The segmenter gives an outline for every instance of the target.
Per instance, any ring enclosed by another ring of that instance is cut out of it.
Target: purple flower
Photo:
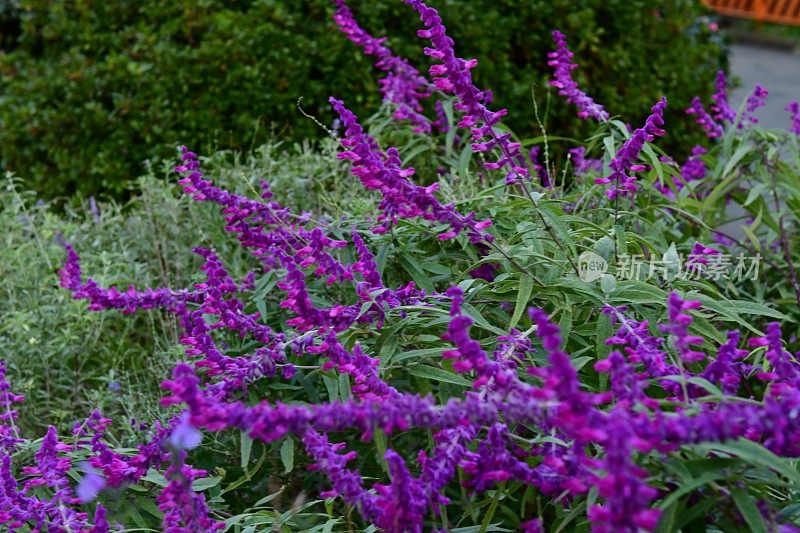
[[[434,194],[439,184],[423,187],[411,183],[408,178],[416,171],[412,168],[403,168],[398,151],[394,148],[389,148],[385,153],[381,151],[374,139],[364,132],[355,115],[345,107],[342,101],[330,97],[330,102],[339,115],[346,128],[345,138],[341,141],[346,150],[340,153],[338,158],[352,161],[352,173],[359,178],[366,188],[377,190],[384,196],[379,206],[381,213],[377,220],[383,224],[372,230],[376,233],[384,233],[400,218],[413,218],[417,217],[446,224],[450,227],[449,231],[439,234],[439,240],[448,240],[456,237],[461,231],[466,230],[471,242],[491,241],[493,236],[484,230],[491,226],[492,222],[488,220],[476,222],[474,213],[463,215],[457,211],[453,205],[442,205]]]
[[[90,195],[89,201],[90,207],[90,211],[96,223],[100,223],[100,212],[94,197]]]
[[[757,124],[759,121],[753,114],[757,109],[764,106],[769,93],[763,86],[756,84],[754,89],[747,98],[746,103],[745,110],[737,128],[741,129],[747,125]]]
[[[530,149],[528,156],[534,171],[535,175],[539,177],[541,185],[544,187],[551,187],[552,185],[547,170],[543,165],[539,163],[538,158],[540,148],[539,146],[535,146]]]
[[[97,495],[105,486],[105,480],[96,469],[92,468],[88,463],[82,461],[79,465],[84,474],[77,486],[76,493],[81,503],[87,503],[95,499]]]
[[[365,54],[378,58],[374,66],[387,73],[386,77],[380,81],[381,91],[384,96],[384,100],[397,106],[394,116],[399,120],[407,120],[415,126],[415,132],[424,133],[431,133],[431,121],[422,114],[423,110],[420,101],[431,95],[431,85],[408,61],[395,55],[385,44],[386,38],[375,38],[358,25],[352,12],[343,0],[334,0],[336,8],[333,18],[339,28],[351,42],[362,48]]]
[[[619,196],[627,196],[632,194],[637,190],[636,177],[628,173],[644,170],[644,166],[637,163],[640,153],[646,142],[652,142],[656,137],[665,135],[667,133],[659,127],[664,124],[663,114],[667,104],[667,98],[663,97],[652,109],[652,114],[647,118],[643,128],[636,129],[617,152],[610,164],[612,172],[611,176],[594,179],[596,184],[606,184],[613,183],[606,193],[609,199],[613,199]]]
[[[556,30],[551,33],[556,45],[556,51],[548,53],[548,65],[554,68],[555,80],[550,81],[550,85],[559,89],[559,94],[578,107],[578,117],[585,119],[591,117],[602,123],[609,119],[609,115],[604,109],[602,105],[598,104],[578,87],[577,83],[572,79],[571,72],[579,66],[571,62],[574,54],[569,50],[565,35]]]
[[[715,92],[710,98],[715,102],[711,105],[711,109],[714,114],[714,119],[723,123],[733,123],[736,118],[736,111],[729,106],[727,94],[727,83],[724,71],[720,70],[717,74],[715,84]]]
[[[89,533],[107,533],[110,531],[110,527],[107,521],[106,515],[106,511],[105,507],[101,504],[97,504],[94,517],[94,524],[92,528]]]
[[[603,163],[601,159],[587,158],[585,156],[586,149],[583,145],[569,150],[570,158],[576,175],[581,176],[591,173],[598,173],[602,171]]]
[[[709,113],[705,109],[700,98],[698,97],[694,97],[690,107],[685,110],[686,114],[696,115],[696,121],[706,133],[709,138],[718,138],[722,136],[724,132],[723,127],[715,121]]]
[[[698,345],[704,343],[703,338],[698,336],[689,334],[688,328],[694,319],[684,311],[695,309],[701,306],[701,302],[697,301],[684,301],[677,292],[673,291],[669,296],[667,302],[668,317],[669,319],[668,323],[661,326],[661,330],[672,335],[675,343],[675,348],[685,363],[692,363],[700,361],[705,358],[705,354],[690,347],[693,345]]]
[[[6,369],[5,362],[0,359],[0,450],[10,455],[14,450],[16,445],[22,442],[16,425],[16,421],[18,417],[18,412],[13,405],[24,401],[24,396],[16,394],[12,391],[11,386],[6,376]]]
[[[724,393],[732,395],[736,394],[739,388],[739,385],[746,373],[750,370],[748,365],[741,361],[748,355],[747,350],[739,349],[738,346],[741,334],[737,331],[728,331],[727,336],[728,340],[724,345],[719,348],[716,358],[712,361],[708,365],[701,374],[702,377],[719,386]]]
[[[707,167],[701,156],[707,153],[707,149],[697,144],[692,150],[691,155],[681,168],[681,176],[685,182],[695,181],[705,178],[707,174]],[[683,185],[681,182],[676,182],[680,189]]]
[[[204,476],[206,471],[195,469],[185,464],[186,452],[182,450],[174,453],[172,462],[165,475],[169,482],[162,490],[157,499],[158,507],[164,514],[162,522],[162,530],[166,533],[182,533],[198,531],[209,532],[225,528],[224,522],[217,521],[209,516],[210,511],[201,492],[195,492],[192,488],[193,481]]]
[[[472,149],[477,152],[490,152],[495,149],[499,149],[500,153],[498,160],[486,162],[483,166],[489,170],[506,169],[506,183],[515,183],[529,178],[529,171],[524,165],[520,150],[521,144],[512,141],[510,132],[498,132],[495,127],[506,113],[506,108],[493,113],[487,106],[491,101],[490,91],[482,91],[472,82],[471,70],[478,64],[476,59],[465,60],[456,56],[453,41],[447,34],[444,24],[436,9],[429,7],[421,0],[405,0],[405,2],[417,11],[426,29],[416,32],[420,38],[429,39],[432,46],[424,49],[424,54],[439,62],[428,69],[437,89],[457,97],[458,101],[453,108],[463,114],[458,124],[460,128],[470,128],[472,136]]]
[[[800,136],[800,102],[794,101],[788,104],[786,108],[787,112],[791,113],[791,118],[792,124],[790,128],[791,132],[799,136]]]
[[[693,265],[707,265],[708,261],[707,256],[720,255],[721,252],[717,249],[706,246],[696,241],[687,257],[686,267],[690,267]]]
[[[599,468],[605,473],[597,477],[598,494],[605,499],[605,503],[591,507],[587,513],[592,525],[592,531],[599,533],[635,533],[655,530],[660,514],[660,509],[650,508],[650,502],[658,495],[658,491],[643,481],[647,476],[647,471],[637,466],[632,459],[635,430],[629,423],[629,416],[619,407],[610,413],[606,433],[608,437],[603,443],[606,453]]]
[[[533,519],[520,524],[521,531],[524,533],[544,533],[543,523],[541,518],[536,518],[538,519]]]
[[[180,450],[188,450],[199,446],[202,441],[202,434],[192,427],[189,421],[189,414],[185,412],[181,417],[180,421],[171,434],[169,440],[170,445],[174,448]]]

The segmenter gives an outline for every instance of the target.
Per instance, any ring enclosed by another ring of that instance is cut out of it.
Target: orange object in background
[[[702,0],[705,5],[723,15],[769,22],[783,24],[800,26],[800,0]]]

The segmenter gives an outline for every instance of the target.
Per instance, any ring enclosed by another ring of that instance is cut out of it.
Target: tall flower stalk
[[[552,31],[552,37],[556,45],[556,50],[548,53],[548,65],[553,68],[555,79],[550,81],[550,85],[559,89],[559,94],[564,97],[578,108],[578,117],[583,119],[592,118],[600,122],[606,122],[610,118],[608,113],[603,106],[597,103],[579,88],[578,84],[572,79],[572,71],[579,67],[572,61],[574,54],[568,47],[565,35],[557,30]]]
[[[432,87],[429,81],[423,76],[405,59],[394,54],[390,48],[385,45],[386,38],[376,38],[359,26],[352,12],[343,0],[333,0],[336,8],[333,18],[339,28],[349,40],[361,48],[366,54],[376,58],[375,66],[387,74],[380,82],[380,89],[385,101],[397,106],[393,116],[399,120],[408,120],[418,133],[431,133],[432,123],[423,113],[422,101],[431,95]]]

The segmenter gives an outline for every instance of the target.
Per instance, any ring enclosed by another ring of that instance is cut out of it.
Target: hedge
[[[331,19],[332,5],[326,0],[187,0],[180,2],[109,0],[14,0],[1,3],[0,16],[4,30],[0,54],[0,164],[47,198],[77,193],[123,195],[131,179],[141,173],[145,164],[171,155],[179,142],[205,148],[242,150],[257,145],[275,133],[295,139],[325,135],[318,125],[301,114],[296,105],[301,96],[303,109],[326,124],[333,119],[326,100],[332,91],[362,116],[374,112],[380,103],[372,63],[338,32]],[[625,121],[638,124],[662,93],[671,100],[667,120],[673,132],[696,132],[683,112],[693,95],[708,96],[713,72],[726,64],[723,38],[709,29],[697,1],[607,0],[487,0],[439,0],[434,3],[448,22],[462,56],[478,57],[477,83],[495,90],[498,106],[509,107],[509,125],[522,137],[540,134],[532,104],[532,87],[549,132],[574,131],[576,120],[565,102],[548,98],[546,54],[551,48],[550,29],[563,30],[581,62],[577,80]],[[388,35],[391,47],[425,70],[418,60],[423,43],[415,36],[415,19],[402,2],[351,1],[362,25],[375,35]],[[696,139],[685,133],[674,134],[665,144],[686,152]]]

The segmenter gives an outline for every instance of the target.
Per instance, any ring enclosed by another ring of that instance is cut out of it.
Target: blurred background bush
[[[123,196],[132,179],[143,172],[146,162],[172,156],[179,142],[201,149],[245,149],[261,144],[273,133],[293,139],[321,136],[323,130],[298,112],[297,99],[303,97],[302,108],[327,124],[332,118],[325,99],[332,94],[342,98],[360,115],[374,113],[380,98],[371,62],[334,27],[329,0],[183,0],[179,2],[111,0],[0,0],[0,163],[23,179],[24,185],[47,197],[75,194]],[[479,58],[476,81],[495,92],[495,107],[509,107],[508,123],[521,137],[541,134],[532,106],[532,86],[548,133],[579,131],[573,109],[558,98],[548,98],[546,53],[552,48],[550,29],[557,28],[566,33],[580,65],[576,78],[592,96],[625,121],[637,126],[662,93],[669,98],[667,147],[685,154],[700,134],[683,111],[694,95],[708,96],[716,69],[727,66],[723,39],[705,23],[699,2],[688,0],[435,0],[462,56]],[[351,0],[360,24],[375,35],[388,35],[390,46],[424,71],[427,64],[415,31],[420,25],[412,10],[399,1]]]

